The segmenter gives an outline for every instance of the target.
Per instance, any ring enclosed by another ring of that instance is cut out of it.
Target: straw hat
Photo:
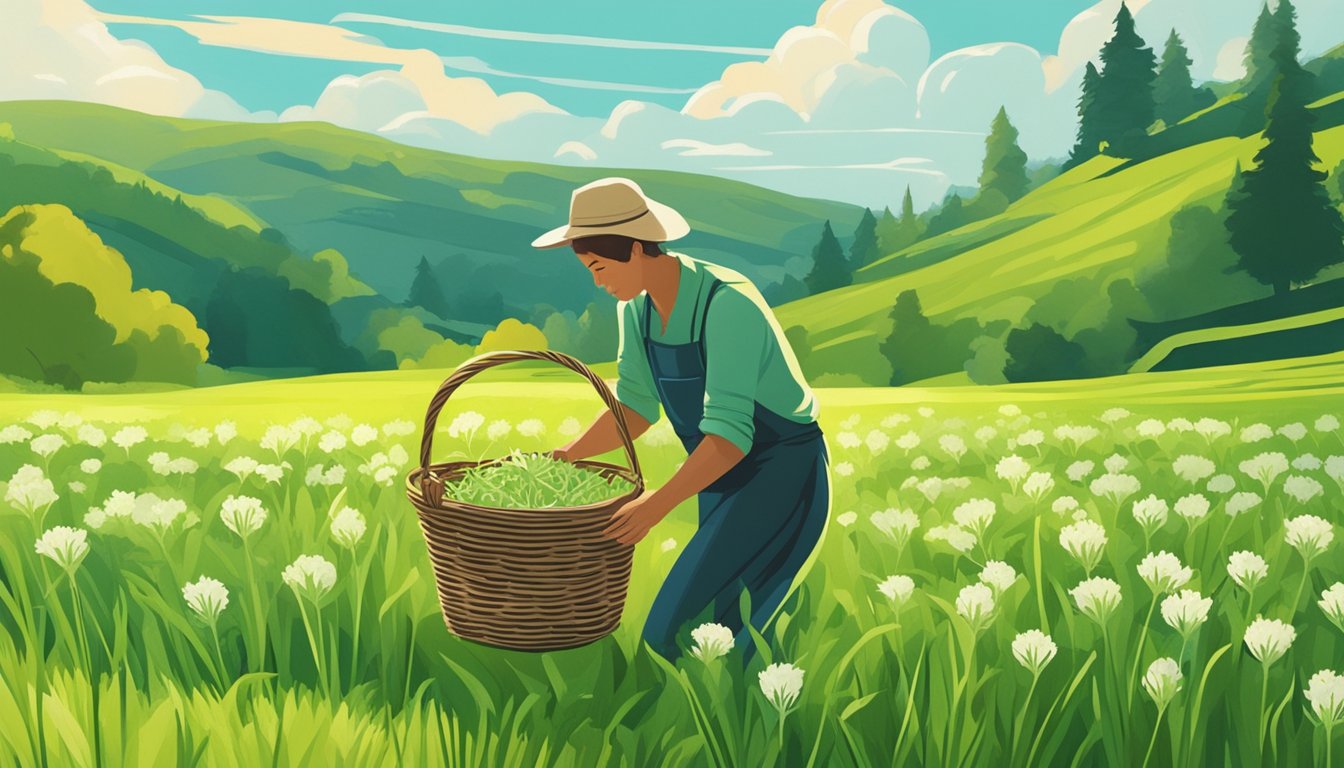
[[[628,178],[610,177],[592,182],[575,190],[572,194],[568,224],[553,229],[531,242],[535,248],[552,248],[567,245],[574,239],[586,236],[616,234],[644,241],[663,242],[682,237],[690,231],[688,223],[677,211],[646,196],[638,184]]]

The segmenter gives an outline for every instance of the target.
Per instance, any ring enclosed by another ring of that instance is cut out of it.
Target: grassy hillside
[[[794,197],[715,177],[658,171],[577,168],[479,159],[402,145],[374,136],[321,123],[250,124],[164,118],[92,104],[46,101],[0,102],[0,122],[10,122],[18,138],[56,150],[83,153],[132,170],[191,195],[217,197],[283,233],[299,250],[310,253],[334,247],[347,257],[354,274],[394,301],[404,298],[422,253],[435,263],[452,257],[453,272],[481,279],[477,266],[488,266],[508,306],[529,307],[542,303],[579,310],[596,296],[589,277],[553,253],[537,253],[529,246],[533,237],[565,220],[572,189],[605,174],[635,177],[652,195],[686,214],[694,233],[677,244],[683,251],[741,269],[760,284],[780,281],[788,258],[809,255],[826,218],[843,234],[853,230],[863,210],[849,205]]]
[[[852,286],[792,302],[775,310],[783,326],[801,322],[808,327],[815,370],[859,370],[877,384],[885,374],[875,344],[891,329],[888,314],[899,292],[917,289],[924,313],[940,324],[962,317],[1019,322],[1034,302],[1065,277],[1090,276],[1105,279],[1134,276],[1136,269],[1164,258],[1172,214],[1189,205],[1217,206],[1223,199],[1237,160],[1246,168],[1264,142],[1257,136],[1243,139],[1226,138],[1200,144],[1139,163],[1103,156],[1095,157],[1041,186],[999,215],[926,240],[884,258],[857,272]],[[1344,127],[1341,120],[1320,127],[1314,146],[1326,169],[1333,169],[1344,157]],[[1319,279],[1335,276],[1337,268]]]

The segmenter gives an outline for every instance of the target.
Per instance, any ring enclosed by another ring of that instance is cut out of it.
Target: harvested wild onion
[[[492,463],[469,469],[458,479],[445,483],[445,498],[480,506],[507,509],[533,509],[582,506],[606,501],[632,490],[632,482],[618,476],[609,479],[599,473],[543,453],[527,453],[514,449],[508,456]]]

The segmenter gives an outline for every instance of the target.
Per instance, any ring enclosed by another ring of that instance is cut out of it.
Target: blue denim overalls
[[[652,604],[642,636],[661,656],[674,661],[682,653],[677,641],[690,644],[688,622],[712,605],[712,621],[729,627],[736,636],[735,647],[744,652],[744,665],[755,651],[748,631],[743,627],[738,600],[744,588],[751,595],[751,623],[760,632],[789,591],[792,581],[820,539],[829,516],[828,450],[817,422],[797,423],[769,410],[755,402],[753,445],[740,462],[698,494],[699,526],[670,571]],[[650,301],[646,301],[643,322],[646,353],[663,408],[689,456],[704,437],[698,426],[704,411],[706,365],[703,332],[709,304],[722,281],[714,277],[699,320],[699,339],[693,318],[689,344],[666,344],[650,339]]]

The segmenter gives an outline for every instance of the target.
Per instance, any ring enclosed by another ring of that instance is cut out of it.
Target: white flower
[[[259,499],[247,496],[230,496],[222,503],[221,518],[226,526],[236,534],[245,539],[252,533],[259,529],[266,519],[267,514]]]
[[[484,424],[485,420],[484,416],[477,412],[468,410],[457,415],[451,423],[448,430],[450,437],[457,438],[464,435],[470,436]]]
[[[1113,423],[1129,416],[1130,412],[1126,409],[1122,407],[1110,407],[1099,416],[1100,420],[1106,423]]]
[[[662,552],[669,552],[676,548],[677,542],[675,538],[667,538],[661,543],[660,548]]]
[[[1295,458],[1291,463],[1292,467],[1301,471],[1313,471],[1321,469],[1322,465],[1321,459],[1310,453],[1304,453]]]
[[[282,574],[283,581],[290,586],[297,596],[306,596],[316,603],[333,587],[337,576],[335,566],[320,555],[301,555],[290,565],[285,568]]]
[[[1197,493],[1184,496],[1175,503],[1175,511],[1193,525],[1206,517],[1210,507],[1210,503],[1206,497]]]
[[[1336,725],[1344,720],[1344,677],[1330,669],[1323,669],[1314,674],[1310,679],[1305,695],[1314,712],[1327,729],[1327,733]]]
[[[934,408],[927,406],[921,406],[916,409],[918,414],[922,417],[927,419],[931,417],[935,412]]]
[[[876,528],[902,545],[907,541],[910,533],[918,527],[920,521],[918,515],[909,509],[903,510],[892,508],[876,511],[870,515],[870,520]]]
[[[1283,488],[1286,493],[1300,503],[1304,504],[1323,493],[1323,487],[1321,483],[1310,477],[1298,475],[1290,475],[1284,480]]]
[[[1095,466],[1094,462],[1090,460],[1079,460],[1070,464],[1066,471],[1066,475],[1072,482],[1081,482],[1081,480],[1091,474]]]
[[[1327,458],[1324,463],[1324,468],[1327,475],[1333,479],[1344,489],[1344,456],[1336,455],[1332,455]]]
[[[1164,499],[1160,499],[1151,493],[1147,498],[1135,501],[1132,507],[1132,514],[1144,529],[1146,534],[1150,536],[1166,522],[1168,517],[1168,504]]]
[[[1105,529],[1098,523],[1089,519],[1083,519],[1062,528],[1060,534],[1060,545],[1082,564],[1089,573],[1098,563],[1107,540]]]
[[[1183,586],[1193,577],[1193,571],[1188,567],[1183,566],[1175,555],[1164,551],[1159,551],[1145,556],[1137,568],[1140,576],[1154,593],[1171,593]]]
[[[351,433],[350,441],[357,447],[362,447],[378,438],[378,430],[372,426],[367,424],[361,423],[354,427]]]
[[[966,452],[967,448],[964,441],[959,435],[953,434],[945,434],[940,436],[938,441],[940,448],[957,460]]]
[[[1259,454],[1253,458],[1241,461],[1238,466],[1240,471],[1260,481],[1266,490],[1278,475],[1287,470],[1289,465],[1286,456],[1279,452],[1267,452]]]
[[[1014,404],[1008,403],[1001,405],[998,409],[999,413],[1007,417],[1013,417],[1019,415],[1021,412],[1020,408]]]
[[[707,663],[725,655],[732,649],[735,639],[731,630],[726,626],[716,623],[704,623],[690,631],[695,646],[691,649],[691,655]]]
[[[1180,477],[1190,483],[1196,483],[1212,475],[1216,469],[1216,464],[1205,457],[1187,454],[1179,456],[1173,463],[1173,471]]]
[[[878,429],[872,429],[866,435],[864,441],[871,454],[876,455],[882,453],[888,446],[890,442],[889,436],[884,432]]]
[[[858,423],[860,419],[860,414],[856,413],[850,413],[845,419],[840,422],[840,426],[844,429],[852,430]]]
[[[861,444],[861,440],[857,434],[849,431],[842,431],[837,434],[837,443],[842,447],[848,449],[852,449],[857,447]]]
[[[1335,625],[1344,631],[1344,583],[1336,582],[1321,593],[1321,598],[1318,602],[1322,610]]]
[[[184,436],[188,443],[197,448],[203,448],[207,446],[211,440],[212,434],[210,430],[205,428],[199,428],[188,431]]]
[[[836,521],[843,527],[848,527],[856,521],[857,517],[857,513],[852,511],[848,511],[837,516]]]
[[[1108,473],[1117,474],[1129,466],[1129,459],[1121,454],[1115,453],[1105,459],[1103,464]]]
[[[87,486],[82,482],[77,480],[68,482],[68,488],[75,493],[83,493],[87,490]]]
[[[1219,437],[1227,435],[1231,433],[1231,426],[1227,423],[1220,420],[1209,418],[1201,418],[1195,423],[1194,427],[1195,431],[1202,435],[1210,442]]]
[[[1093,577],[1082,582],[1070,590],[1080,610],[1099,624],[1104,624],[1121,600],[1120,586],[1112,580],[1104,577]]]
[[[1266,561],[1256,553],[1248,551],[1238,551],[1230,554],[1227,568],[1230,576],[1234,582],[1249,592],[1253,590],[1267,575],[1268,570]]]
[[[1332,414],[1324,414],[1318,418],[1314,424],[1314,428],[1318,431],[1323,432],[1329,432],[1338,430],[1340,426],[1340,422],[1338,418]]]
[[[237,433],[237,429],[233,421],[229,420],[225,420],[216,425],[214,429],[215,438],[221,446],[226,444],[236,437]]]
[[[32,437],[32,433],[23,427],[16,424],[12,424],[0,429],[0,444],[11,444],[29,441]]]
[[[148,436],[147,430],[140,426],[133,425],[120,428],[112,437],[112,442],[116,445],[128,451],[132,447],[144,441]]]
[[[319,440],[318,445],[320,451],[329,454],[345,448],[347,443],[346,437],[339,431],[332,430],[323,434]]]
[[[91,507],[85,514],[83,519],[85,524],[92,529],[99,529],[106,522],[107,516],[105,512],[99,507]]]
[[[402,446],[398,444],[392,446],[387,452],[387,463],[393,467],[400,469],[401,467],[405,466],[409,459],[406,449]]]
[[[894,412],[884,417],[880,422],[880,426],[888,429],[893,428],[901,424],[909,421],[910,417],[906,414],[898,412]]]
[[[65,445],[65,438],[58,434],[44,434],[32,439],[30,443],[30,449],[35,453],[45,458],[49,457]]]
[[[1141,489],[1138,479],[1132,475],[1107,473],[1096,478],[1090,483],[1090,490],[1094,495],[1107,497],[1117,504],[1121,503],[1125,497],[1136,493]]]
[[[135,493],[113,490],[104,504],[104,509],[107,517],[123,518],[132,516],[136,507],[137,498]]]
[[[1066,439],[1073,443],[1076,452],[1082,445],[1099,436],[1101,431],[1089,425],[1078,425],[1064,424],[1054,428],[1052,433],[1056,440],[1062,441]]]
[[[907,452],[918,446],[921,441],[917,433],[913,431],[907,431],[895,440],[897,446]]]
[[[1074,497],[1065,495],[1058,498],[1052,503],[1052,511],[1058,514],[1064,514],[1079,508],[1079,503]]]
[[[259,465],[257,461],[249,457],[244,456],[240,456],[231,460],[224,465],[224,469],[234,474],[239,477],[240,481],[244,479],[257,469]]]
[[[1012,651],[1015,658],[1034,675],[1039,675],[1042,670],[1055,656],[1057,651],[1057,646],[1050,636],[1037,629],[1032,629],[1018,634],[1012,644]]]
[[[1277,431],[1279,435],[1286,436],[1295,443],[1307,434],[1307,428],[1300,422],[1295,422],[1281,426]]]
[[[365,520],[357,510],[347,506],[339,510],[332,518],[330,524],[332,535],[341,546],[352,549],[362,537],[366,530]]]
[[[987,560],[979,576],[980,581],[991,587],[996,598],[1017,580],[1017,572],[1009,565],[1003,561]]]
[[[1165,433],[1166,427],[1162,421],[1154,418],[1150,418],[1142,421],[1136,426],[1136,431],[1141,437],[1152,438],[1158,437]]]
[[[1238,492],[1228,499],[1225,505],[1225,511],[1229,516],[1234,517],[1260,504],[1262,500],[1261,497],[1253,492]]]
[[[87,542],[87,531],[67,526],[55,526],[44,533],[36,542],[35,547],[36,553],[50,558],[67,571],[71,571],[78,566],[89,550]]]
[[[322,431],[322,424],[315,419],[305,415],[294,420],[289,426],[290,431],[302,437],[308,438]]]
[[[1194,426],[1189,420],[1182,417],[1176,417],[1167,422],[1167,428],[1173,431],[1184,432],[1193,430]]]
[[[228,603],[228,591],[222,583],[215,579],[202,575],[197,582],[187,582],[183,588],[183,595],[190,608],[202,619],[208,623],[213,625]]]
[[[1183,589],[1178,593],[1168,596],[1162,601],[1161,610],[1164,621],[1186,638],[1207,620],[1212,603],[1212,598],[1203,597],[1198,591]]]
[[[297,430],[285,425],[269,425],[259,443],[262,449],[272,451],[278,458],[292,448],[303,437]]]
[[[26,420],[41,429],[46,429],[56,424],[60,420],[60,415],[57,411],[49,409],[40,409],[29,415]]]
[[[520,422],[517,427],[519,434],[525,437],[535,437],[539,436],[545,432],[545,425],[540,419],[530,418]]]
[[[132,516],[133,521],[140,525],[157,529],[161,533],[169,527],[181,516],[186,512],[186,505],[184,501],[176,499],[163,499],[152,493],[145,493],[137,496]]]
[[[958,525],[975,533],[977,538],[982,538],[985,530],[995,514],[996,507],[993,501],[983,498],[974,498],[960,504],[953,511],[953,516]]]
[[[511,432],[513,428],[509,421],[502,419],[498,419],[491,422],[487,428],[487,436],[490,441],[498,440]]]
[[[1245,631],[1244,640],[1252,654],[1265,665],[1271,665],[1285,654],[1296,637],[1296,630],[1290,625],[1278,620],[1266,619],[1257,614],[1256,620],[1252,621]]]
[[[913,481],[916,488],[931,502],[935,501],[940,494],[945,484],[943,479],[938,477],[928,477],[921,480],[917,480],[912,476],[906,482]]]
[[[1146,691],[1154,701],[1159,709],[1164,709],[1182,686],[1182,674],[1178,664],[1173,658],[1166,657],[1155,660],[1150,666],[1144,676],[1142,683]]]
[[[581,430],[582,426],[578,419],[571,417],[566,417],[561,423],[557,429],[560,434],[564,436],[573,436],[578,434]]]
[[[913,592],[915,586],[913,580],[908,575],[891,575],[877,585],[878,590],[887,598],[895,602],[898,607],[906,602]]]
[[[255,468],[255,473],[269,483],[279,483],[284,474],[284,470],[292,466],[286,461],[279,465],[267,464],[258,464]]]
[[[1262,422],[1258,422],[1241,429],[1240,438],[1243,443],[1254,443],[1272,437],[1273,431],[1270,426]]]
[[[1232,491],[1235,486],[1235,482],[1231,475],[1224,474],[1217,474],[1210,478],[1206,486],[1206,491],[1214,493],[1226,493]]]
[[[931,528],[926,532],[925,537],[926,541],[944,541],[959,552],[967,552],[975,547],[977,540],[976,534],[957,525],[945,525]]]
[[[1309,560],[1324,551],[1333,539],[1332,524],[1321,518],[1311,515],[1303,515],[1285,521],[1286,541],[1292,546],[1297,549],[1304,559]]]
[[[381,428],[382,434],[386,436],[393,437],[409,435],[415,432],[417,427],[415,423],[411,421],[402,419],[397,419],[386,423]]]
[[[926,456],[919,456],[911,461],[911,468],[920,471],[927,469],[930,465],[930,459]]]
[[[59,497],[51,480],[46,477],[41,468],[26,464],[19,468],[11,478],[6,488],[5,501],[18,509],[31,515],[55,502]]]
[[[1015,488],[1016,481],[1020,480],[1030,472],[1031,466],[1022,458],[1014,453],[998,461],[995,467],[995,472],[999,478],[1012,482]]]
[[[759,673],[758,679],[762,691],[766,698],[782,715],[791,710],[800,693],[803,682],[804,670],[789,663],[772,663]]]
[[[1052,491],[1055,485],[1054,478],[1047,472],[1038,472],[1031,473],[1023,485],[1022,491],[1035,501],[1039,501]]]
[[[977,583],[962,588],[959,592],[956,602],[956,611],[971,624],[973,631],[978,632],[986,626],[992,619],[991,615],[995,607],[993,591],[983,583]]]
[[[839,462],[834,467],[836,474],[840,476],[845,477],[852,475],[854,471],[853,465],[849,462]]]

